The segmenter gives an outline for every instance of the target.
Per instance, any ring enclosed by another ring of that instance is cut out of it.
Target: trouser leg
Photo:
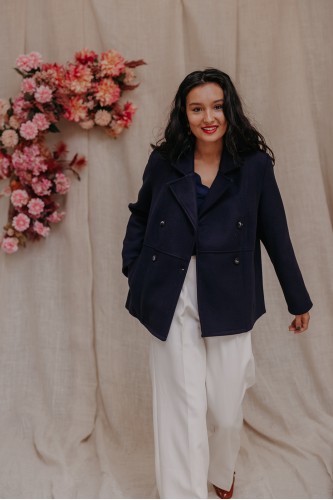
[[[201,331],[197,309],[196,266],[195,258],[192,258],[185,279],[166,342],[152,336],[150,346],[150,366],[153,396],[153,412],[156,480],[160,498],[208,498],[207,480],[209,461],[209,449],[206,420],[207,402],[205,381],[206,373],[206,350]]]
[[[232,484],[236,461],[240,446],[240,438],[243,421],[242,402],[246,389],[255,383],[255,369],[251,343],[251,330],[244,333],[219,337],[205,337],[207,361],[206,386],[207,392],[207,425],[209,429],[209,439],[210,461],[208,475],[208,481],[223,489],[229,490]]]

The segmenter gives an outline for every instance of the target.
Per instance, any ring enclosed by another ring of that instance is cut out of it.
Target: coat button
[[[160,221],[160,226],[163,226],[161,227],[165,226],[165,221],[163,220]]]
[[[183,267],[180,268],[181,271],[185,271],[185,268]]]
[[[243,223],[243,222],[239,220],[237,223],[237,227],[240,228],[242,228],[244,224]]]
[[[158,256],[154,254],[152,257],[152,261],[156,261],[157,257]]]
[[[237,256],[234,260],[235,265],[236,264],[239,264],[240,262],[240,260]]]

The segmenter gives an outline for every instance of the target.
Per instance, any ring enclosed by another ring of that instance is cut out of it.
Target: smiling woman
[[[239,451],[242,422],[242,401],[246,390],[255,383],[255,368],[252,350],[252,333],[255,321],[266,312],[263,290],[263,279],[260,241],[265,245],[282,287],[290,313],[296,315],[288,329],[301,332],[307,330],[312,303],[306,288],[293,250],[282,200],[274,174],[274,155],[262,136],[244,115],[238,94],[228,75],[217,69],[210,68],[188,74],[178,87],[162,145],[154,145],[142,178],[143,182],[136,202],[128,204],[131,214],[123,243],[123,272],[129,281],[129,290],[125,306],[151,333],[149,362],[152,382],[156,480],[160,498],[208,498],[207,480],[214,485],[216,493],[220,498],[230,498],[233,492],[236,459]]]

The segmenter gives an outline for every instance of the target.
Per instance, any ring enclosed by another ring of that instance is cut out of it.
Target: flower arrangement
[[[115,49],[104,52],[99,56],[93,51],[85,49],[75,54],[75,63],[70,62],[65,65],[43,63],[41,55],[37,52],[21,55],[16,60],[15,70],[23,77],[19,94],[13,99],[0,99],[0,180],[9,179],[9,184],[0,192],[0,196],[8,196],[10,202],[7,222],[1,242],[1,249],[8,254],[14,253],[21,247],[25,247],[27,240],[39,240],[49,235],[51,223],[59,223],[66,213],[60,210],[61,205],[59,201],[68,193],[71,183],[70,179],[66,174],[66,170],[70,171],[80,180],[79,172],[86,164],[86,158],[75,154],[71,161],[67,161],[68,149],[63,141],[59,142],[52,152],[46,143],[46,135],[50,132],[59,132],[57,125],[60,120],[64,119],[78,123],[84,130],[89,130],[96,126],[102,127],[109,137],[116,139],[126,129],[130,127],[137,107],[128,101],[122,106],[119,101],[123,91],[135,89],[139,84],[133,83],[135,76],[133,68],[146,63],[142,60],[126,61]]]

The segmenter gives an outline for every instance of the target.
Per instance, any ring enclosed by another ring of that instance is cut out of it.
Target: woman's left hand
[[[294,331],[294,333],[301,333],[307,330],[310,318],[310,316],[309,312],[307,312],[300,315],[296,315],[295,318],[289,326],[289,331]]]

